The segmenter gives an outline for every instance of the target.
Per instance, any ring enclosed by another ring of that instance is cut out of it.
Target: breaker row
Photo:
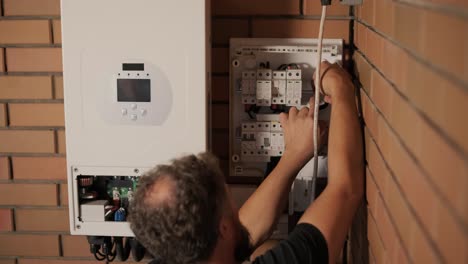
[[[301,69],[288,69],[284,71],[273,71],[270,69],[258,69],[255,71],[246,71],[242,72],[242,80],[241,84],[242,96],[242,104],[255,104],[258,106],[269,106],[273,104],[292,106],[298,106],[301,104],[302,90],[302,74]]]
[[[269,161],[271,156],[282,156],[284,149],[284,140],[281,123],[277,121],[261,121],[257,122],[250,122],[242,123],[242,136],[241,147],[242,159],[245,161]]]

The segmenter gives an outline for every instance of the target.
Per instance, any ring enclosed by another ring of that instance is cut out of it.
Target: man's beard
[[[235,260],[239,262],[245,261],[252,253],[253,251],[252,246],[250,242],[250,235],[247,229],[240,223],[239,224],[239,239],[236,244],[234,254]]]

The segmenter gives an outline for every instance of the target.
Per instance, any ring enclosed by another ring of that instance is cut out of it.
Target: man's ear
[[[219,233],[221,238],[224,239],[230,240],[233,239],[234,235],[233,225],[232,220],[228,217],[224,215],[221,218],[221,220],[219,226]]]

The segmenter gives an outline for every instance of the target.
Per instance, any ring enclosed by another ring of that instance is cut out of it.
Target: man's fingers
[[[283,112],[281,114],[280,112],[279,119],[279,120],[282,126],[285,127],[286,122],[287,124],[288,118],[288,114]]]
[[[329,63],[329,62],[325,60],[326,61],[321,62],[320,69],[321,67],[320,71],[322,77],[323,75],[323,74],[328,68],[332,66],[333,65]],[[317,71],[315,71],[313,75],[314,82],[316,79]]]
[[[308,113],[308,116],[313,117],[314,117],[315,101],[315,97],[313,96],[314,97],[310,97],[309,102],[309,107],[310,109]]]
[[[298,114],[298,116],[307,116],[310,111],[309,107],[305,106],[303,107],[302,107]]]
[[[293,108],[292,106],[289,110],[289,118],[287,119],[293,119],[297,116],[298,110],[297,108],[293,106]]]

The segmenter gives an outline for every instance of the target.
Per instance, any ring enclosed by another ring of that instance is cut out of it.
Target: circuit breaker
[[[65,102],[67,161],[71,233],[92,236],[130,237],[134,236],[126,220],[128,205],[131,201],[140,176],[157,164],[166,162],[184,153],[196,153],[207,150],[209,143],[209,118],[210,34],[210,8],[209,1],[196,0],[187,2],[182,5],[176,1],[136,0],[132,1],[114,0],[61,0],[62,14],[64,83]],[[177,13],[177,21],[172,15]]]

